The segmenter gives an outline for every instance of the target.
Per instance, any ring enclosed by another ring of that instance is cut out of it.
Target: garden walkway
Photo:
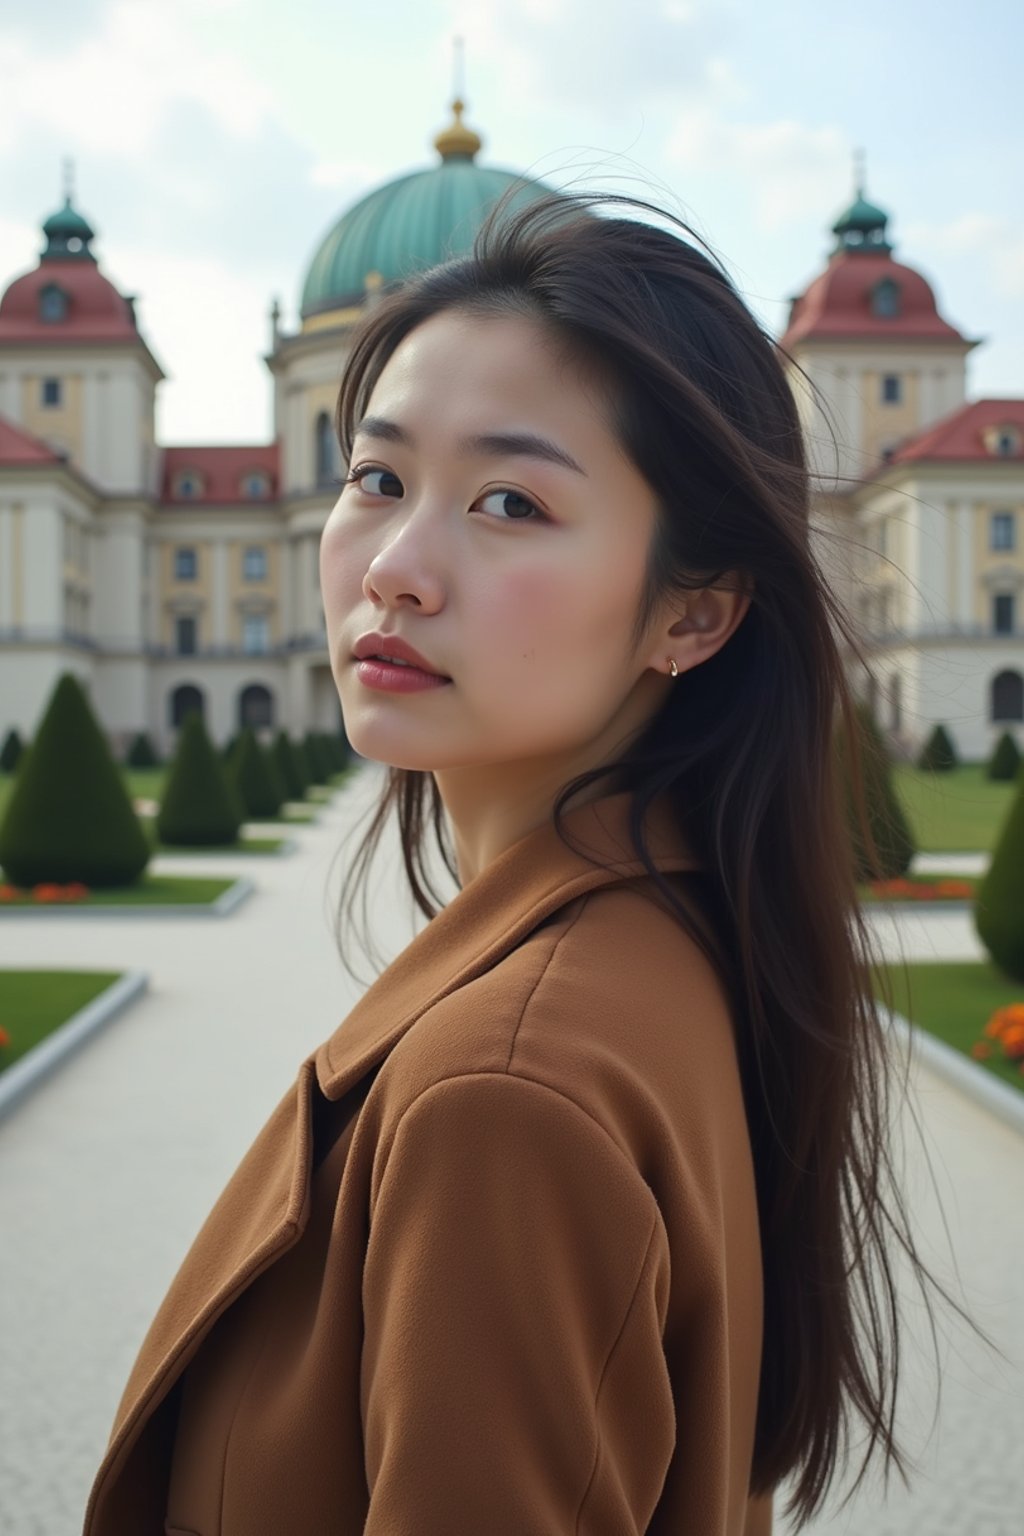
[[[0,1124],[0,1276],[5,1304],[0,1354],[0,1536],[79,1536],[87,1493],[105,1446],[116,1403],[146,1328],[199,1225],[306,1054],[337,1026],[362,989],[342,968],[331,932],[345,857],[335,856],[380,783],[379,770],[368,764],[311,826],[294,829],[301,851],[282,859],[214,856],[175,861],[195,872],[243,872],[257,883],[255,895],[229,919],[20,919],[6,928],[5,964],[146,970],[150,989]],[[812,1536],[1007,1535],[1017,1530],[1024,1489],[1019,1447],[1024,1441],[1024,1161],[1020,1138],[917,1065],[911,1083],[972,1311],[998,1338],[1016,1368],[990,1360],[956,1319],[941,1313],[943,1393],[939,1424],[926,1447],[932,1403],[926,1326],[910,1311],[921,1352],[908,1356],[903,1413],[909,1450],[923,1465],[910,1496],[896,1483],[885,1506],[874,1484],[858,1496],[848,1515],[814,1522]],[[912,912],[898,922],[876,917],[888,951],[902,933],[906,951],[971,959],[977,952],[967,915]],[[907,1182],[926,1258],[948,1282],[954,1272],[918,1139],[907,1136]],[[387,842],[371,896],[371,920],[388,959],[414,931],[410,901],[395,898],[399,868],[394,842]],[[368,979],[370,963],[358,956],[357,969]]]

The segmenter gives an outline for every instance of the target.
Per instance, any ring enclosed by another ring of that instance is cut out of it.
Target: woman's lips
[[[364,685],[375,690],[401,693],[418,692],[450,685],[451,679],[440,675],[426,672],[412,665],[405,665],[369,658],[355,662],[356,675]]]

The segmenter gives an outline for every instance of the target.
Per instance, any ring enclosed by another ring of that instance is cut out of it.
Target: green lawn
[[[11,1045],[0,1048],[0,1070],[10,1065],[118,980],[121,972],[0,970],[0,1024],[11,1037]]]
[[[924,963],[888,967],[892,990],[892,1002],[894,1009],[969,1058],[972,1045],[982,1036],[984,1027],[994,1011],[1011,1003],[1024,1002],[1024,984],[1011,982],[989,961],[973,963]],[[998,1042],[994,1042],[993,1054],[977,1064],[1024,1093],[1024,1076],[1018,1066],[1004,1057]]]
[[[92,890],[78,901],[66,903],[36,903],[29,893],[0,903],[0,922],[4,910],[15,906],[70,905],[80,906],[197,905],[210,905],[234,883],[237,877],[223,878],[144,874],[141,880],[132,885]]]
[[[992,850],[1016,787],[1015,783],[988,780],[983,764],[966,765],[947,772],[930,772],[905,764],[896,764],[893,769],[895,786],[908,815],[920,852],[967,852]]]

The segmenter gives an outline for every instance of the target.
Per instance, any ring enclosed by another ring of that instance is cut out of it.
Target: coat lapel
[[[648,873],[635,854],[628,826],[632,792],[623,791],[569,810],[562,818],[565,831],[582,852],[568,848],[548,822],[508,849],[454,896],[371,986],[342,1023],[314,1054],[320,1090],[328,1099],[338,1099],[394,1045],[417,1018],[441,998],[488,970],[553,912],[587,891]],[[700,868],[700,863],[677,823],[672,806],[663,799],[650,807],[644,828],[654,865],[662,871]]]
[[[133,1508],[133,1480],[143,1480],[149,1452],[131,1457],[146,1426],[215,1321],[255,1278],[298,1241],[308,1221],[311,1197],[313,1096],[316,1086],[327,1099],[338,1100],[391,1049],[415,1020],[438,1000],[488,970],[551,914],[586,891],[648,873],[633,850],[629,829],[630,792],[624,791],[569,810],[562,819],[565,830],[580,851],[567,847],[550,823],[535,829],[490,864],[442,909],[373,983],[335,1032],[301,1063],[297,1079],[270,1116],[204,1223],[150,1326],[123,1393],[108,1446],[90,1494],[82,1536],[89,1536],[100,1501],[109,1490],[115,1507]],[[646,824],[647,843],[656,867],[663,872],[701,867],[665,801],[649,808]]]

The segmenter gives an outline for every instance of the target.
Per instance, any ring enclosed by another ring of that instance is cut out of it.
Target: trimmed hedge
[[[868,824],[881,866],[876,867],[865,844],[855,806],[849,774],[847,745],[842,731],[837,733],[839,772],[853,848],[856,878],[861,883],[879,879],[891,879],[907,873],[917,850],[910,825],[893,783],[889,756],[884,739],[866,704],[862,701],[854,704]]]
[[[216,846],[235,843],[245,815],[227,771],[208,735],[202,713],[189,710],[182,722],[156,822],[157,832],[161,842],[174,846]]]
[[[942,725],[937,723],[919,755],[917,766],[922,769],[934,771],[949,771],[958,765],[958,758],[951,738]]]
[[[285,799],[293,801],[301,801],[305,798],[306,784],[293,745],[284,729],[279,729],[269,750],[276,764],[286,788]]]
[[[160,766],[160,761],[155,751],[148,733],[142,732],[135,734],[125,758],[125,765],[132,768],[142,769]]]
[[[14,773],[20,760],[26,749],[21,739],[17,728],[12,727],[8,732],[0,752],[0,769],[8,773]]]
[[[989,779],[999,781],[1011,781],[1016,778],[1020,769],[1021,755],[1013,736],[1009,731],[1004,731],[996,745],[988,765],[987,774]]]
[[[1024,777],[1022,777],[1012,800],[987,872],[976,889],[974,920],[976,930],[995,963],[1014,981],[1024,983]]]
[[[270,818],[277,816],[287,796],[287,788],[274,758],[260,744],[252,727],[246,727],[242,732],[228,764],[229,775],[245,809],[247,817]]]
[[[151,857],[150,843],[131,803],[122,772],[95,717],[82,686],[73,674],[65,671],[58,680],[31,747],[15,779],[0,832],[0,859],[6,880],[25,889],[42,882],[66,883],[80,882],[95,890],[131,885],[141,877]]]

